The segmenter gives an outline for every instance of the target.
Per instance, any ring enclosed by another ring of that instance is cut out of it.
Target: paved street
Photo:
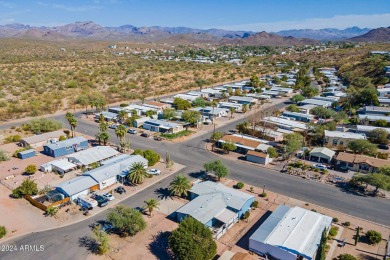
[[[243,181],[259,187],[266,186],[266,188],[275,192],[345,213],[390,226],[390,202],[384,199],[358,196],[350,194],[332,186],[306,180],[285,174],[278,173],[267,169],[239,163],[229,160],[223,160],[230,170],[229,177],[238,181]],[[98,219],[103,219],[106,213],[102,213],[88,220],[69,226],[54,230],[27,235],[13,241],[18,245],[31,244],[45,246],[45,251],[39,253],[31,252],[16,252],[10,253],[0,252],[0,259],[83,259],[88,253],[86,249],[78,246],[78,238],[91,233],[87,225]],[[138,136],[129,135],[133,148],[152,148],[163,156],[167,150],[174,161],[188,166],[183,171],[191,176],[202,169],[204,163],[217,157],[205,150],[205,142],[210,136],[210,132],[182,143],[159,142]],[[156,196],[155,191],[160,188],[166,188],[173,177],[172,176],[150,187],[128,199],[123,203],[133,207],[142,206],[145,199]],[[79,120],[76,131],[94,136],[97,129],[97,124],[83,120]],[[245,119],[242,119],[217,129],[219,131],[226,132]],[[114,131],[110,128],[111,142],[117,142]],[[283,108],[284,103],[269,109]],[[56,119],[66,121],[62,116]]]

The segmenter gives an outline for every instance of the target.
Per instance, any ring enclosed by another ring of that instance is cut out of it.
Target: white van
[[[97,207],[98,205],[97,201],[91,198],[89,198],[85,196],[79,196],[77,199],[77,204],[81,206],[81,207],[88,208],[88,209],[91,208]]]

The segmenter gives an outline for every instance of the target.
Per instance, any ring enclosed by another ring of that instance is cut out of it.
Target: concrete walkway
[[[338,226],[339,228],[338,232],[336,236],[333,240],[331,244],[330,248],[326,256],[326,259],[324,260],[332,260],[333,258],[334,251],[335,251],[338,245],[338,241],[340,241],[340,238],[344,230],[344,228],[340,226]]]

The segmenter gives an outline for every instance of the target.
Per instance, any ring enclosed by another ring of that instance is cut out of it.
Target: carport
[[[310,161],[315,161],[321,163],[330,163],[335,154],[336,153],[332,150],[328,148],[324,147],[317,147],[312,149],[309,154],[310,157],[309,158]]]

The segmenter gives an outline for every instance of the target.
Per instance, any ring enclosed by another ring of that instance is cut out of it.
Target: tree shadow
[[[169,249],[168,241],[171,234],[171,232],[169,231],[160,231],[155,235],[153,235],[153,240],[148,246],[148,248],[152,254],[154,254],[157,258],[158,259],[173,259],[173,256]]]
[[[159,199],[164,200],[171,199],[172,201],[173,197],[169,189],[167,188],[163,188],[161,187],[155,190],[155,194],[157,194]]]
[[[98,245],[95,239],[89,236],[84,236],[80,238],[79,237],[78,243],[80,247],[84,247],[85,248],[92,253],[96,254],[97,253]]]
[[[196,172],[192,172],[188,174],[190,177],[198,179],[203,179],[207,177],[208,176],[206,172],[204,171],[200,171]]]

